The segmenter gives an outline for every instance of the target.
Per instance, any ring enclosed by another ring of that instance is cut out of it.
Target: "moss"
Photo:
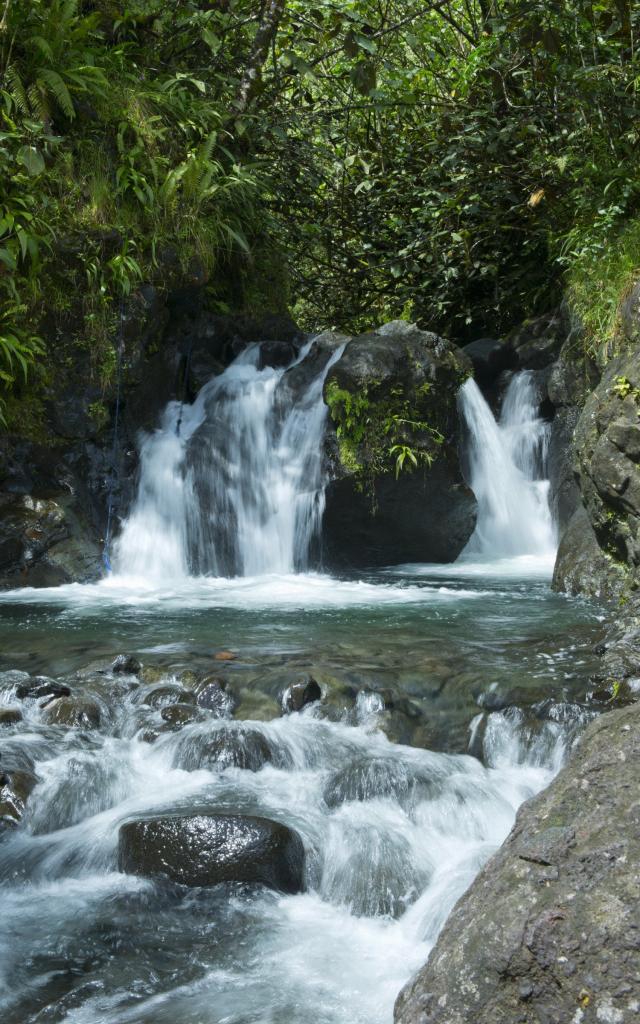
[[[425,401],[430,394],[431,386],[427,381],[407,395],[402,385],[396,385],[388,391],[383,390],[379,382],[371,381],[354,392],[341,387],[335,378],[330,378],[326,385],[325,396],[331,417],[336,426],[341,461],[344,468],[355,476],[358,483],[371,489],[376,475],[394,471],[397,477],[402,471],[410,471],[420,465],[431,465],[444,439],[440,431],[425,420]]]

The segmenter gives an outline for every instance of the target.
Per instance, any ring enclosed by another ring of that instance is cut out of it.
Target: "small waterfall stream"
[[[0,711],[20,710],[0,739],[3,772],[33,771],[33,787],[22,822],[0,833],[0,1013],[5,1024],[176,1024],[391,1024],[397,991],[426,959],[453,905],[510,829],[518,806],[548,783],[592,712],[583,704],[589,662],[566,637],[576,627],[591,631],[586,612],[550,592],[538,560],[555,546],[545,479],[548,426],[540,419],[532,374],[513,376],[497,422],[473,380],[461,389],[460,410],[468,429],[469,478],[479,503],[478,525],[465,554],[482,556],[450,566],[406,566],[345,580],[299,572],[312,565],[325,501],[323,381],[341,352],[308,344],[289,368],[260,368],[259,346],[250,346],[189,405],[168,404],[159,429],[142,440],[138,496],[114,549],[114,575],[96,584],[0,594]],[[118,870],[119,826],[148,816],[199,815],[204,811],[263,816],[297,831],[305,850],[304,890],[291,896],[244,884],[189,889]],[[18,693],[53,685],[99,717],[80,726],[52,718],[52,703]],[[323,697],[297,713],[283,714],[283,697],[310,672]],[[497,560],[534,554],[534,575],[502,575]],[[123,650],[142,660],[134,675],[123,674],[112,658]],[[30,608],[16,644],[13,602]],[[212,703],[205,694],[218,689],[225,699]]]
[[[311,549],[318,536],[324,508],[324,483],[323,436],[327,410],[322,397],[323,379],[344,348],[338,348],[312,367],[307,379],[291,388],[287,371],[301,366],[314,343],[309,342],[290,368],[259,368],[259,345],[250,346],[219,376],[212,379],[201,391],[193,405],[185,408],[172,401],[165,410],[160,428],[143,440],[141,451],[141,475],[136,503],[114,548],[115,574],[155,580],[174,579],[188,575],[251,576],[299,571],[308,567]]]
[[[462,415],[469,431],[469,482],[478,502],[478,519],[476,529],[463,554],[489,557],[503,557],[524,555],[553,556],[557,544],[548,501],[549,482],[545,477],[550,425],[539,417],[539,402],[532,373],[524,371],[513,375],[504,396],[499,421],[495,420],[490,408],[474,380],[468,379],[461,389],[459,402]]]

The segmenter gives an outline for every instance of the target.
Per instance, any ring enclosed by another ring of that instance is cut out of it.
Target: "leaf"
[[[221,48],[222,42],[209,27],[205,27],[202,32],[203,39],[211,51],[211,53],[215,56]]]
[[[24,145],[18,150],[17,157],[31,176],[36,176],[43,172],[45,168],[45,162],[41,152],[34,145]]]

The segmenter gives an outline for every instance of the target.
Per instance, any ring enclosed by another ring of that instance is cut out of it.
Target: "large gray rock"
[[[601,548],[620,566],[635,572],[640,565],[640,351],[635,348],[609,363],[602,379],[587,400],[576,427],[574,444],[576,465],[583,502]]]
[[[304,885],[304,849],[301,839],[294,831],[279,823],[261,817],[219,814],[198,814],[186,816],[170,816],[131,822],[121,826],[119,842],[119,868],[128,873],[153,876],[164,875],[173,881],[186,886],[210,886],[225,882],[259,883],[278,891],[292,893],[300,891]]]
[[[442,562],[454,561],[473,532],[476,518],[476,500],[462,478],[458,455],[458,421],[456,398],[460,386],[472,371],[469,359],[453,344],[403,321],[396,321],[349,341],[342,356],[332,367],[325,383],[325,396],[333,424],[328,437],[333,478],[326,490],[326,506],[323,524],[323,558],[326,565],[344,567],[388,564],[412,560]],[[399,473],[395,462],[402,447],[412,450],[418,465],[414,466],[408,454]]]
[[[511,835],[454,908],[425,967],[403,990],[396,1003],[395,1024],[608,1024],[626,1024],[637,1020],[640,1003],[640,892],[638,868],[640,861],[640,704],[602,716],[589,726],[572,758],[549,788],[521,808]]]
[[[573,514],[561,537],[553,573],[552,588],[557,591],[602,600],[610,599],[616,596],[623,590],[625,582],[625,574],[622,568],[599,547],[592,525],[584,508],[581,503]]]

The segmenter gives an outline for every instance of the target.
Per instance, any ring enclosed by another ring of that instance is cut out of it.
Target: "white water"
[[[109,735],[96,736],[91,744],[70,734],[61,748],[41,728],[37,706],[28,711],[28,728],[41,782],[30,800],[28,827],[0,847],[0,875],[5,881],[0,929],[0,975],[12,982],[0,986],[0,1005],[6,1021],[18,1023],[11,1010],[31,985],[33,993],[55,982],[46,965],[84,963],[72,998],[62,995],[57,1019],[76,1024],[145,1022],[305,1024],[311,1018],[323,1024],[390,1024],[394,999],[407,977],[424,962],[451,907],[510,828],[518,805],[548,782],[564,747],[563,730],[552,725],[545,743],[522,751],[518,732],[505,716],[497,715],[485,741],[488,769],[472,758],[440,754],[393,744],[377,731],[374,703],[361,708],[360,724],[348,725],[318,720],[312,710],[269,723],[208,721],[162,737],[152,747],[135,737],[141,708],[134,693],[117,711]],[[141,814],[203,807],[263,814],[291,825],[301,833],[307,853],[307,893],[289,897],[261,891],[234,895],[217,889],[167,897],[160,886],[116,873],[118,825]],[[249,736],[258,732],[272,751],[272,762],[257,772],[221,766],[209,759],[207,740],[216,730]]]
[[[331,365],[342,355],[339,347],[316,373],[301,394],[290,396],[285,368],[258,370],[259,350],[257,344],[244,351],[220,376],[214,378],[202,389],[193,405],[183,409],[178,402],[170,403],[164,413],[160,429],[144,438],[141,448],[141,476],[136,502],[115,545],[113,563],[116,576],[136,577],[155,582],[173,582],[188,575],[247,576],[290,573],[307,568],[312,546],[317,539],[324,509],[323,437],[327,410],[322,397],[323,382]],[[303,361],[312,347],[310,342],[301,352],[294,366]]]
[[[468,379],[460,391],[460,408],[469,431],[469,449],[470,485],[478,500],[478,519],[475,531],[463,555],[463,560],[479,558],[503,559],[518,556],[533,556],[551,564],[555,555],[556,539],[548,501],[549,481],[545,479],[549,426],[538,414],[539,406],[532,373],[526,371],[513,375],[504,397],[498,423],[474,380]]]

